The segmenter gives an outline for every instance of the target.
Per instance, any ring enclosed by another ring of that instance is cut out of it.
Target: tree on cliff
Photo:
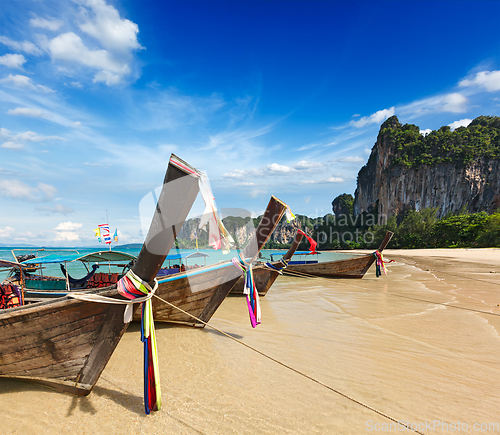
[[[332,209],[336,217],[338,218],[342,215],[352,215],[354,210],[353,208],[354,204],[354,197],[350,194],[345,193],[336,197],[332,202]]]

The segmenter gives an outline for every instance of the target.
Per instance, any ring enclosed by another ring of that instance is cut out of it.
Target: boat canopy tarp
[[[126,253],[115,251],[111,251],[101,251],[87,254],[78,258],[79,261],[90,262],[98,262],[119,261],[126,261],[135,260],[136,256]]]
[[[12,267],[19,268],[23,266],[18,263],[6,260],[0,259],[0,268],[14,268]]]
[[[297,251],[293,254],[296,255],[310,255],[312,254],[317,255],[315,254],[320,254],[320,252],[302,251]],[[274,252],[269,255],[276,256],[282,256],[286,254],[288,252],[284,251],[282,252]]]
[[[115,251],[100,251],[84,255],[76,253],[69,254],[57,253],[31,259],[25,261],[20,264],[24,265],[39,264],[62,263],[66,263],[78,260],[84,262],[95,262],[128,261],[135,259],[136,257],[132,255]]]
[[[169,254],[166,258],[166,260],[175,260],[193,258],[205,257],[209,257],[209,255],[201,252],[189,253],[183,252],[185,253],[181,253]]]

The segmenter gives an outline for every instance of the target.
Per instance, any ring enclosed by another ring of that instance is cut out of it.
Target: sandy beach
[[[500,249],[481,249],[437,250],[386,250],[383,257],[396,260],[387,265],[388,275],[376,279],[374,265],[362,280],[280,277],[262,301],[262,325],[251,329],[244,299],[235,296],[227,298],[209,323],[262,352],[256,352],[212,330],[164,325],[157,325],[157,333],[164,409],[146,417],[143,410],[142,349],[138,325],[132,325],[123,338],[93,391],[88,397],[77,398],[26,382],[0,379],[0,433],[7,434],[311,434],[412,433],[374,411],[378,411],[425,433],[490,433],[500,431],[500,338]]]

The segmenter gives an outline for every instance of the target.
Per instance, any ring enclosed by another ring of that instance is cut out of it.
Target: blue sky
[[[217,1],[3,0],[0,12],[0,243],[26,243],[49,246],[95,245],[94,228],[109,216],[110,227],[119,229],[121,243],[142,242],[139,201],[161,182],[171,151],[208,174],[219,207],[242,207],[257,215],[263,211],[272,193],[288,203],[294,212],[316,217],[331,212],[331,202],[338,194],[355,192],[357,172],[366,162],[382,121],[395,113],[401,122],[417,124],[422,130],[464,125],[479,115],[500,115],[500,1]],[[194,213],[204,210],[197,202]]]

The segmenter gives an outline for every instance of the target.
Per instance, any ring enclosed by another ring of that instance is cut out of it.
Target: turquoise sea
[[[95,248],[30,248],[0,247],[0,259],[15,261],[13,251],[16,255],[29,254],[33,254],[41,257],[49,254],[69,252],[82,254],[82,256],[97,251]],[[228,254],[224,255],[220,250],[205,249],[198,250],[208,255],[206,258],[206,265],[210,265],[230,260],[237,255],[237,251],[233,250]],[[323,251],[318,257],[319,261],[327,261],[343,259],[352,257],[354,254],[335,252],[337,251]],[[83,277],[87,272],[84,265],[77,261],[68,265],[68,273],[75,278]],[[59,264],[47,264],[43,271],[43,275],[58,276],[63,276]],[[140,252],[140,248],[123,247],[118,246],[112,250],[117,251],[137,256]],[[283,250],[261,250],[262,260],[270,260],[270,254],[278,252],[283,252]],[[187,259],[187,265],[190,266],[197,264],[201,266],[205,265],[204,258]],[[172,253],[196,252],[196,249],[181,249],[169,251]],[[0,270],[0,282],[8,275],[8,270]],[[101,271],[105,271],[106,266],[101,265]],[[163,264],[168,267],[168,260]]]

